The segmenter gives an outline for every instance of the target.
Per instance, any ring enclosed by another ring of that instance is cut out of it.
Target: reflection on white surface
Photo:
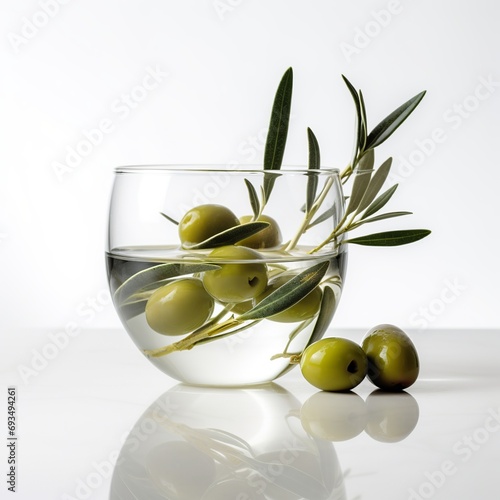
[[[206,389],[179,385],[166,392],[151,405],[136,423],[122,449],[113,475],[110,500],[141,499],[209,500],[242,499],[287,499],[342,500],[346,498],[341,469],[332,443],[312,437],[305,432],[300,421],[300,403],[292,394],[275,384],[239,390],[221,389]]]
[[[367,396],[366,401],[354,393],[333,393],[319,392],[311,396],[302,406],[295,396],[276,384],[238,390],[189,387],[181,384],[167,391],[148,408],[134,426],[123,446],[114,471],[110,496],[111,500],[143,499],[210,500],[291,499],[342,500],[347,498],[342,469],[332,442],[353,439],[363,431],[376,440],[387,442],[400,441],[412,432],[418,421],[418,403],[408,393],[386,394],[376,391]]]
[[[345,441],[355,437],[364,431],[375,440],[385,442],[397,442],[406,438],[413,430],[417,424],[419,415],[419,407],[415,398],[406,392],[388,393],[377,390],[367,396],[366,402],[355,392],[337,393],[319,392],[312,395],[301,407],[301,421],[306,432],[312,436],[331,441]]]

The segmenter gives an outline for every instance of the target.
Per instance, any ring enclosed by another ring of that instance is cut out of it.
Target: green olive
[[[180,240],[183,245],[191,245],[199,243],[215,235],[232,227],[239,225],[239,221],[235,214],[229,209],[221,205],[213,204],[205,204],[193,208],[186,212],[179,223],[178,229]]]
[[[302,373],[306,380],[314,386],[325,391],[347,391],[357,386],[364,378],[367,371],[367,357],[359,345],[348,339],[332,337],[334,338],[325,338],[313,343],[306,348],[301,357],[300,366]]]
[[[314,437],[330,441],[342,441],[350,439],[358,435],[364,430],[368,420],[367,409],[364,401],[359,395],[353,392],[337,393],[329,393],[320,391],[310,397],[304,403],[301,408],[300,413],[301,422],[304,429],[308,434]]]
[[[228,303],[235,303],[244,302],[255,297],[263,292],[267,285],[267,267],[265,263],[257,262],[263,258],[257,251],[241,246],[224,246],[215,249],[208,255],[208,259],[219,265],[220,269],[205,272],[203,278],[203,283],[207,291],[215,298],[220,301]],[[247,263],[244,261],[252,261]]]
[[[403,330],[393,325],[387,324],[381,324],[369,330],[362,342],[362,347],[368,358],[368,377],[373,384],[383,390],[396,391],[402,390],[412,385],[416,380],[419,373],[419,358],[415,347],[413,343]]]
[[[322,290],[318,287],[316,287],[307,295],[295,304],[283,311],[267,318],[267,319],[278,322],[287,323],[300,322],[314,317],[317,313],[321,304],[322,294]],[[286,275],[279,275],[270,281],[266,290],[255,299],[255,304],[259,303],[262,300],[295,276],[287,273]]]
[[[281,231],[276,220],[269,216],[265,215],[260,215],[255,221],[270,223],[268,227],[245,239],[238,242],[238,245],[245,246],[250,248],[259,249],[272,248],[278,246],[282,241]],[[251,222],[254,218],[250,215],[246,215],[239,218],[240,223],[243,224]]]
[[[194,330],[202,325],[212,314],[214,307],[214,301],[204,288],[201,280],[193,278],[186,278],[175,281],[163,286],[155,291],[148,300],[145,311],[148,324],[155,332],[167,335],[181,335]]]

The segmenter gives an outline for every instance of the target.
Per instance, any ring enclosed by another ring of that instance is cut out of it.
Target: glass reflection
[[[374,391],[364,400],[355,392],[337,393],[317,392],[302,404],[289,392],[276,383],[245,389],[212,389],[178,385],[163,394],[139,418],[124,444],[116,464],[111,485],[110,500],[146,499],[201,500],[310,500],[346,499],[344,480],[333,442],[351,439],[364,432],[377,441],[392,443],[406,438],[418,424],[419,410],[416,400],[408,393],[389,393]]]
[[[290,393],[277,384],[245,389],[210,389],[185,386],[180,384],[163,394],[147,409],[134,426],[123,446],[116,464],[111,485],[110,499],[234,500],[272,499],[280,500],[309,499],[313,500],[346,499],[341,469],[332,443],[309,435],[300,424],[300,402]]]

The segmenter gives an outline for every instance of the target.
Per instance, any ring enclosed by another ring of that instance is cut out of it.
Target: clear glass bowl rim
[[[139,174],[151,172],[170,173],[203,173],[207,174],[212,173],[223,174],[260,174],[264,173],[277,174],[283,173],[286,174],[307,174],[315,173],[321,175],[340,175],[340,169],[336,168],[324,167],[317,169],[310,169],[306,166],[302,165],[285,165],[278,170],[266,170],[260,165],[245,164],[240,167],[236,166],[229,166],[225,167],[220,164],[147,164],[142,165],[139,164],[135,165],[130,165],[118,166],[114,168],[114,174]]]

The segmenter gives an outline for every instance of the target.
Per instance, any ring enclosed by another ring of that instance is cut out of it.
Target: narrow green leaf
[[[312,130],[308,127],[307,131],[308,137],[309,159],[308,168],[314,170],[318,170],[320,167],[320,151],[319,144]],[[308,214],[315,200],[317,190],[318,178],[316,173],[309,173],[308,176],[306,203],[306,212]]]
[[[290,67],[284,74],[281,80],[276,93],[272,109],[268,132],[265,145],[263,166],[265,170],[279,170],[281,167],[285,149],[288,131],[291,105],[293,82],[293,71]],[[274,185],[276,177],[272,175],[266,175],[264,178],[264,184],[265,200],[268,200]]]
[[[372,234],[352,239],[347,239],[342,243],[350,243],[369,246],[395,246],[407,244],[415,242],[429,235],[432,231],[425,229],[411,229],[409,230],[400,230],[377,233]]]
[[[325,261],[311,267],[300,273],[278,288],[265,298],[249,311],[241,315],[238,319],[243,320],[261,319],[278,314],[298,302],[314,289],[318,285],[325,274],[329,266],[329,262]]]
[[[161,215],[171,222],[176,225],[179,225],[179,222],[174,219],[166,214],[162,212],[160,212]]]
[[[372,203],[365,211],[362,218],[368,217],[379,211],[390,199],[396,190],[399,184],[395,184],[390,188],[383,193],[374,201]]]
[[[368,125],[367,121],[366,108],[362,92],[359,89],[359,100],[362,122],[362,136],[360,140],[360,150],[364,152],[366,145],[366,141],[368,133],[367,130]]]
[[[356,222],[355,227],[358,227],[363,224],[370,223],[386,219],[403,216],[412,214],[412,212],[404,211],[399,211],[395,212],[389,212],[376,216],[369,218],[363,219],[357,223]]]
[[[360,203],[356,210],[357,214],[361,212],[370,205],[377,195],[382,187],[389,174],[392,162],[392,158],[389,158],[377,169],[373,175]]]
[[[354,142],[352,156],[350,164],[353,170],[356,166],[356,159],[361,151],[360,146],[361,133],[363,120],[361,106],[358,92],[346,77],[343,74],[342,77],[353,99],[355,106],[356,113],[355,116],[355,140]]]
[[[325,286],[323,293],[319,312],[313,331],[306,347],[320,339],[321,339],[328,328],[333,318],[336,308],[336,303],[335,294],[332,288],[328,286]]]
[[[336,207],[334,204],[333,206],[326,210],[321,214],[307,226],[307,229],[309,229],[334,216],[334,215],[336,211]]]
[[[378,146],[391,136],[394,132],[408,117],[418,105],[425,95],[426,91],[423,91],[410,99],[391,113],[376,126],[370,133],[367,138],[365,149],[372,149]]]
[[[122,303],[138,290],[152,283],[163,280],[183,275],[190,274],[212,270],[219,269],[220,266],[209,264],[190,264],[166,263],[148,268],[133,275],[129,278],[115,291],[114,300],[118,305]]]
[[[228,245],[232,245],[263,230],[269,226],[269,222],[257,221],[235,226],[213,236],[199,243],[192,245],[184,245],[183,247],[190,250],[208,249]]]
[[[346,211],[346,215],[348,215],[356,210],[363,197],[370,182],[374,163],[374,151],[369,149],[362,157],[356,170],[348,205]]]
[[[244,179],[248,192],[251,206],[254,216],[255,220],[258,217],[259,213],[259,205],[258,196],[256,191],[254,187],[249,180],[245,179]]]
[[[263,208],[266,204],[268,200],[266,199],[266,195],[263,184],[262,186],[261,184],[260,188],[261,198],[261,205]],[[265,176],[264,179],[265,181]]]

